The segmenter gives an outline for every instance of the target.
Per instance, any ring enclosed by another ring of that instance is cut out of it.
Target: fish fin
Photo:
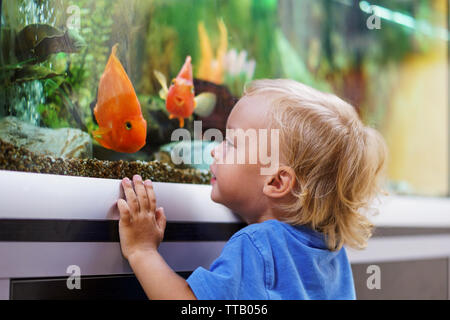
[[[108,149],[114,149],[105,141],[106,140],[102,137],[107,134],[112,130],[109,128],[100,128],[97,130],[92,131],[92,135],[94,139],[104,147]]]
[[[117,43],[113,45],[111,54],[115,56],[117,55],[117,51],[118,49],[119,43]]]
[[[166,100],[167,100],[167,98],[168,92],[166,90],[162,89],[159,90],[159,95],[161,99]]]
[[[201,94],[200,94],[194,98],[195,104],[195,106],[194,113],[202,117],[208,117],[214,110],[217,100],[216,95],[213,93],[209,92],[205,92]]]
[[[191,57],[189,56],[187,56],[185,62],[179,72],[177,76],[177,78],[181,78],[189,81],[193,81],[193,75],[192,68]]]
[[[180,117],[178,118],[179,120],[179,127],[182,128],[184,127],[184,118]]]
[[[96,137],[101,138],[105,135],[109,133],[112,130],[109,128],[100,128],[97,130],[92,131],[92,133],[95,139]]]
[[[93,110],[94,111],[94,115],[95,119],[97,122],[98,123],[97,117],[98,109],[98,104],[96,104]]]
[[[168,99],[167,98],[167,95],[169,90],[167,86],[167,80],[164,74],[163,74],[157,70],[154,70],[154,74],[160,84],[161,84],[162,88],[159,92],[160,97],[164,100]]]

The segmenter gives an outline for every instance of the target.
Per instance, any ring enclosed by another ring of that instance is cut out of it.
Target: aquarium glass
[[[388,190],[400,194],[443,196],[449,193],[448,124],[448,2],[444,0],[392,0],[366,1],[344,0],[38,0],[1,0],[0,65],[0,115],[1,169],[115,178],[147,170],[148,176],[160,181],[208,183],[209,150],[218,142],[203,143],[199,140],[208,129],[215,128],[224,133],[227,116],[250,80],[263,78],[290,78],[324,91],[332,92],[354,105],[363,121],[381,132],[389,147]],[[190,56],[193,78],[192,85],[199,107],[183,116],[171,119],[163,82],[170,85]],[[116,101],[121,109],[113,117],[98,105],[107,103],[110,92],[107,81],[100,82],[103,73],[106,78],[121,77],[127,95]],[[182,126],[196,142],[190,146],[174,140],[173,133]],[[112,117],[122,125],[115,137],[103,138],[112,132],[101,124],[107,117]],[[141,107],[142,119],[127,121],[137,102]],[[108,70],[114,72],[106,74],[107,65],[113,50],[117,58]],[[130,82],[113,66],[121,64]],[[197,153],[202,155],[199,161],[185,161]]]

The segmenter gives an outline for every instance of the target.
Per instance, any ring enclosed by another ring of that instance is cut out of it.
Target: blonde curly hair
[[[307,225],[325,235],[327,245],[330,250],[338,250],[344,245],[358,249],[365,248],[372,233],[373,226],[366,216],[364,211],[369,208],[373,199],[380,190],[387,154],[387,150],[384,140],[376,130],[364,125],[353,107],[333,94],[324,93],[292,80],[285,79],[267,80],[255,80],[245,89],[245,95],[265,94],[271,102],[270,128],[280,129],[280,159],[294,170],[297,178],[295,187],[292,193],[296,200],[292,203],[280,205],[283,214],[279,220],[295,225]]]

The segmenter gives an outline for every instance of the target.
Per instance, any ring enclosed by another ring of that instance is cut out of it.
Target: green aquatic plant
[[[17,83],[36,80],[40,80],[52,78],[59,76],[63,76],[63,74],[59,74],[48,68],[44,66],[35,65],[29,66],[31,65],[27,65],[16,69],[14,73],[11,77],[11,81]]]
[[[74,99],[70,98],[73,96],[73,89],[69,82],[68,82],[63,78],[58,78],[58,80],[48,79],[44,81],[44,91],[46,95],[46,100],[45,105],[41,104],[38,109],[41,115],[41,120],[45,126],[53,128],[60,128],[66,126],[77,128],[87,132],[88,131],[82,111],[79,106],[78,102]]]
[[[48,103],[44,104],[40,104],[37,109],[41,116],[41,122],[45,127],[54,128],[59,128],[70,127],[70,123],[63,117],[61,115],[61,107],[54,103]]]

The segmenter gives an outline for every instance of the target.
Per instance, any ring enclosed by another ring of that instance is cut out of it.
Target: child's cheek
[[[233,150],[231,146],[229,146],[226,142],[223,144],[222,155],[221,160],[223,164],[234,164],[235,160],[235,150]]]
[[[257,157],[257,151],[256,146],[255,146],[251,144],[246,144],[244,145],[240,145],[236,148],[235,152],[236,152],[238,164],[246,164],[244,165],[256,164],[258,160]]]

